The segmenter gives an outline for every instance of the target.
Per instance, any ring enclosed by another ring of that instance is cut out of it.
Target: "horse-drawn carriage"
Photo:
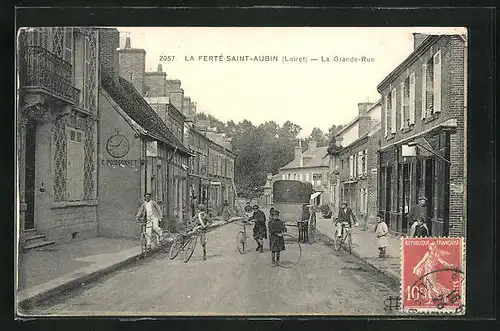
[[[309,206],[314,195],[314,191],[311,183],[303,182],[295,180],[276,180],[273,185],[273,207],[280,212],[280,217],[285,223],[287,227],[296,227],[297,229],[299,241],[304,242],[309,241],[309,238],[312,238],[312,233],[315,229],[315,219],[309,212]]]

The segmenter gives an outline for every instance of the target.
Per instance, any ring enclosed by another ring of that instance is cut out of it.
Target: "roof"
[[[155,111],[151,107],[148,103],[137,91],[131,83],[121,77],[116,80],[112,79],[108,73],[103,72],[102,77],[102,85],[104,89],[125,112],[135,122],[145,130],[145,135],[160,141],[172,147],[176,148],[180,151],[190,155],[189,151],[174,135]]]
[[[302,154],[303,160],[303,167],[300,166],[300,161],[297,157],[289,163],[280,169],[286,170],[284,169],[304,168],[308,168],[329,166],[328,162],[327,153],[328,146],[323,147],[318,147],[311,151],[307,150]]]
[[[378,84],[377,88],[378,92],[382,92],[385,88],[401,74],[404,70],[410,66],[421,56],[433,45],[442,38],[449,36],[455,36],[460,38],[465,41],[462,35],[430,35],[425,38],[417,48],[415,48],[413,52],[390,73]]]
[[[359,121],[360,116],[358,115],[335,134],[335,136],[338,136],[349,128],[353,126],[355,123]],[[373,104],[366,112],[367,116],[369,116],[368,114],[374,109],[378,106],[381,105],[381,99],[380,99],[373,103]]]

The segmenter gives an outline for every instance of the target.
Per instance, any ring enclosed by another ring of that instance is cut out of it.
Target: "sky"
[[[299,137],[307,137],[315,126],[326,132],[332,124],[346,124],[357,116],[357,106],[358,102],[377,101],[380,97],[375,87],[413,51],[413,32],[432,33],[466,33],[464,28],[397,28],[285,27],[281,28],[271,27],[232,28],[224,27],[120,27],[120,47],[124,47],[126,37],[130,38],[132,47],[146,50],[146,71],[155,71],[160,62],[169,79],[180,79],[185,95],[197,103],[197,111],[210,114],[224,122],[231,120],[237,122],[247,119],[255,125],[272,120],[282,125],[287,119],[302,127]],[[278,62],[227,61],[227,56],[278,56]],[[307,58],[307,62],[283,62],[285,58]],[[344,62],[339,59],[356,57],[359,62]],[[222,54],[224,61],[215,60]],[[360,62],[363,56],[369,61]],[[175,58],[169,62],[168,56]]]

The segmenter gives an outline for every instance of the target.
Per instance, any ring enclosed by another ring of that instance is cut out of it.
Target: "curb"
[[[20,309],[28,309],[33,305],[45,300],[49,299],[61,293],[81,286],[85,283],[88,283],[113,272],[127,265],[142,259],[142,252],[136,253],[138,254],[133,255],[128,258],[85,275],[74,279],[26,298],[22,299],[17,302],[18,314],[20,316],[24,316],[18,313]],[[213,227],[209,229],[209,232],[241,219],[244,217],[236,217],[231,220]],[[166,247],[156,247],[149,251],[147,258],[149,258],[165,248]],[[17,298],[19,298],[19,292],[17,292]]]
[[[370,266],[378,272],[382,274],[394,282],[398,283],[398,285],[401,281],[400,278],[393,274],[385,270],[381,269],[365,259],[357,252],[353,249],[351,251],[351,255],[352,255],[361,260]],[[321,235],[331,240],[335,240],[332,237],[326,234],[321,231],[316,227],[316,231]]]

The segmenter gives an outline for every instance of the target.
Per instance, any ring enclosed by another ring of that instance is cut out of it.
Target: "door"
[[[25,156],[25,202],[27,206],[25,217],[24,228],[25,230],[34,229],[35,225],[34,219],[35,217],[34,213],[35,199],[35,178],[36,174],[35,169],[36,134],[36,130],[37,124],[35,120],[30,119],[26,126]]]
[[[433,235],[433,231],[431,221],[433,217],[434,205],[434,199],[435,177],[435,161],[433,158],[425,159],[425,196],[427,199],[427,225],[429,229],[431,235]]]
[[[390,229],[393,230],[396,228],[394,224],[392,224],[392,212],[391,214],[392,206],[392,180],[391,182],[392,174],[392,167],[386,167],[385,175],[385,202],[386,220],[389,224]]]

